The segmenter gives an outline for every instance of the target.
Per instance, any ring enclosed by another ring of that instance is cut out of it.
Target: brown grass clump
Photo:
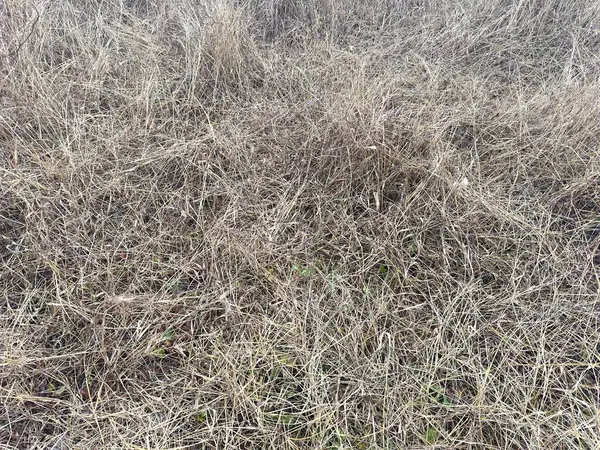
[[[600,447],[600,147],[600,7],[593,0],[456,0],[304,0],[105,0],[3,0],[0,5],[0,440],[6,448],[267,449],[595,449]]]

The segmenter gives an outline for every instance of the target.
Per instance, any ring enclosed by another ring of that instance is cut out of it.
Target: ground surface
[[[0,440],[6,448],[405,449],[594,449],[600,447],[600,313],[598,273],[600,234],[600,3],[590,0],[401,0],[250,0],[244,1],[2,0],[0,10]]]

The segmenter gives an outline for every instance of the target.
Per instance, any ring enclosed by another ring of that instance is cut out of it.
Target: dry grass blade
[[[597,1],[527,0],[379,0],[375,2],[314,0],[128,0],[84,1],[0,0],[0,441],[8,448],[265,449],[595,449],[600,447],[600,314],[598,265],[600,261],[600,9]]]

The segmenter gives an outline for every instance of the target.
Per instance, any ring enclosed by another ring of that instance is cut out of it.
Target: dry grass
[[[179,0],[162,2],[147,0],[3,0],[0,4],[0,440],[7,448],[258,449],[597,449],[600,445],[600,252],[600,6],[596,0],[375,0]]]

